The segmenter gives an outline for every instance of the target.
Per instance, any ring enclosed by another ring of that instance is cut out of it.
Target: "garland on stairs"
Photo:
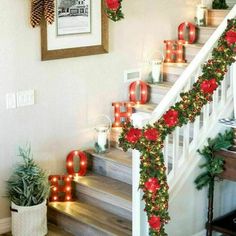
[[[124,15],[122,11],[122,0],[105,0],[105,12],[108,18],[109,18],[113,21],[115,22],[120,20],[124,18]]]
[[[216,151],[218,151],[223,148],[228,149],[232,144],[234,135],[232,130],[229,131],[227,131],[223,134],[219,134],[216,138],[212,139],[208,139],[208,145],[204,147],[201,151],[199,149],[198,151],[205,160],[206,162],[202,165],[199,167],[205,169],[205,171],[198,176],[195,180],[196,187],[199,191],[200,190],[204,187],[210,184],[212,179],[213,179],[224,171],[224,160],[222,157],[214,155]]]
[[[139,150],[141,154],[140,175],[140,188],[144,191],[143,199],[145,202],[145,210],[147,214],[150,228],[150,235],[155,236],[163,236],[167,235],[164,226],[169,222],[168,203],[169,197],[166,170],[162,150],[164,141],[167,135],[173,132],[177,126],[181,127],[189,122],[194,122],[195,118],[200,115],[200,112],[203,106],[212,100],[213,93],[221,83],[228,68],[235,61],[236,51],[236,18],[228,21],[227,28],[220,38],[217,46],[213,49],[212,56],[203,66],[203,73],[193,85],[193,88],[187,92],[181,93],[181,100],[175,104],[157,121],[152,125],[149,124],[141,129],[136,128],[130,123],[124,124],[123,130],[119,140],[120,144],[124,151],[126,151],[131,148]]]

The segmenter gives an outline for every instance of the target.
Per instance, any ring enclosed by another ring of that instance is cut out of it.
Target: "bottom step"
[[[74,235],[68,232],[66,232],[60,228],[52,224],[48,224],[48,234],[45,236],[72,236]],[[8,234],[1,234],[1,236],[12,236],[12,234],[10,233],[6,233]]]
[[[112,236],[125,236],[132,235],[132,223],[125,219],[95,207],[84,203],[74,202],[55,202],[49,204],[48,211],[48,217],[49,221],[55,224],[72,233],[77,236]]]

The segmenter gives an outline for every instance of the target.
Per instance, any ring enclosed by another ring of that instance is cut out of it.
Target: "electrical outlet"
[[[10,93],[6,94],[6,108],[9,109],[15,109],[16,107],[16,97],[15,93]]]
[[[35,91],[33,90],[24,90],[26,91],[21,91],[17,92],[17,107],[21,107],[26,106],[34,105],[35,101]]]

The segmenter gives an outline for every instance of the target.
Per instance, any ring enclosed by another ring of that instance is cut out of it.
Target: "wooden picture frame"
[[[92,55],[109,53],[108,52],[108,39],[109,35],[108,28],[108,19],[104,11],[104,1],[100,0],[101,2],[101,42],[99,45],[83,46],[68,48],[64,48],[49,50],[48,47],[48,26],[45,20],[43,18],[41,25],[41,59],[42,61],[58,59],[75,57]]]

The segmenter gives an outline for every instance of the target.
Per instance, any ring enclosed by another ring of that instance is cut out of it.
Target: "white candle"
[[[98,133],[97,140],[97,142],[102,151],[105,151],[106,150],[107,138],[108,138],[107,129],[106,127],[101,127],[97,129]]]
[[[197,5],[197,10],[196,15],[197,23],[196,21],[197,25],[202,26],[204,26],[206,23],[206,18],[205,20],[206,16],[206,7],[203,5]]]
[[[152,63],[152,78],[154,83],[160,82],[161,72],[161,61],[157,60],[153,60]]]

